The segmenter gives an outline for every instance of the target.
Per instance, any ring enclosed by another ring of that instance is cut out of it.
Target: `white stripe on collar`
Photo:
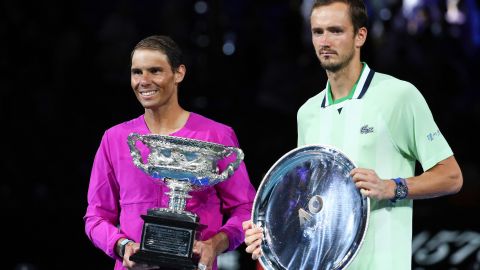
[[[353,94],[352,99],[357,99],[361,98],[361,93],[366,91],[366,89],[364,89],[366,85],[365,85],[369,76],[371,72],[373,72],[366,63],[364,63],[364,67],[361,74]],[[328,98],[329,81],[328,80],[326,86],[325,91],[326,89],[325,93],[323,105],[322,107],[325,107],[330,106]],[[370,81],[368,81],[367,88],[369,85]]]

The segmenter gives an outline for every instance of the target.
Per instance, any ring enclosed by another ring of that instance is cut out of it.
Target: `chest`
[[[303,136],[305,144],[320,144],[329,145],[339,149],[353,159],[357,159],[361,157],[372,156],[376,155],[380,149],[390,149],[394,148],[388,125],[387,125],[390,112],[384,110],[379,106],[372,104],[365,103],[360,100],[351,100],[346,102],[312,110],[302,121],[299,136]]]

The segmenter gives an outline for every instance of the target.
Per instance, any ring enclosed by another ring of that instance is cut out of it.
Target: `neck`
[[[146,109],[144,115],[145,121],[151,133],[155,134],[166,135],[173,133],[177,131],[183,127],[186,123],[188,119],[190,113],[178,105],[170,108]]]
[[[363,64],[359,61],[353,61],[344,68],[334,72],[327,70],[327,74],[333,99],[336,100],[347,96],[354,85],[358,79],[362,70]]]

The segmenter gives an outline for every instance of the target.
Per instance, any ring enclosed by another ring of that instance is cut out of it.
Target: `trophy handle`
[[[135,133],[131,133],[128,137],[127,141],[130,149],[132,158],[135,165],[143,171],[148,174],[148,165],[143,163],[140,151],[137,149],[135,145],[137,141],[141,140],[143,144],[144,142],[139,134]]]
[[[224,157],[226,157],[230,156],[234,151],[236,154],[236,160],[232,163],[230,163],[227,167],[221,174],[216,177],[215,177],[217,181],[222,181],[231,176],[237,168],[238,168],[244,157],[244,153],[243,152],[240,148],[234,147],[228,147],[224,150],[230,152]]]

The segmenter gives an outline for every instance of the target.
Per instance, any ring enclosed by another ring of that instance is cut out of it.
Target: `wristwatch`
[[[122,259],[125,253],[125,248],[128,243],[133,242],[135,241],[129,239],[125,239],[121,241],[119,245],[120,245],[119,254],[119,255]]]
[[[394,203],[399,200],[405,199],[408,195],[408,186],[407,188],[406,180],[403,178],[394,178],[396,179],[391,179],[396,183],[395,194],[394,198],[391,199],[391,202]]]

